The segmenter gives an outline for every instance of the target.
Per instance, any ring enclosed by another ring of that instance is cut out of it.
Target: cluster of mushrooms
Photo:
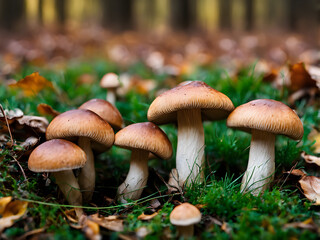
[[[55,117],[48,126],[46,133],[47,142],[40,145],[31,153],[28,163],[29,169],[35,172],[51,172],[62,192],[70,204],[74,206],[82,206],[83,202],[90,202],[95,186],[95,173],[93,149],[102,152],[108,150],[113,145],[131,150],[130,169],[124,182],[117,189],[117,200],[124,204],[128,199],[135,200],[139,199],[146,184],[148,176],[148,159],[152,158],[151,154],[162,159],[170,159],[172,155],[172,146],[167,136],[156,124],[177,123],[177,134],[178,140],[176,154],[176,169],[172,169],[170,182],[174,185],[181,187],[195,183],[202,183],[204,179],[204,131],[202,122],[209,120],[213,121],[227,119],[227,126],[248,132],[252,134],[248,166],[242,180],[241,191],[256,195],[265,190],[273,179],[275,168],[275,136],[279,134],[287,136],[295,140],[301,139],[303,135],[303,124],[295,112],[283,103],[268,99],[260,99],[252,101],[235,108],[231,100],[225,95],[200,81],[187,81],[161,94],[151,103],[147,115],[149,122],[131,124],[125,128],[121,115],[114,105],[115,98],[111,90],[107,90],[112,96],[107,97],[111,102],[100,99],[93,99],[81,105],[78,109],[65,112]],[[83,213],[82,208],[76,208],[76,213],[79,218]],[[80,168],[80,172],[77,178],[72,170]],[[191,222],[199,221],[199,215],[197,215]],[[109,80],[115,78],[108,75]]]

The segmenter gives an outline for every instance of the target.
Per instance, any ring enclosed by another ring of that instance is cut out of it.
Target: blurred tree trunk
[[[297,30],[298,24],[299,6],[299,1],[301,0],[289,0],[291,1],[287,1],[288,5],[288,9],[289,9],[288,13],[288,17],[289,21],[288,22],[288,26],[290,31],[294,31]]]
[[[231,17],[231,8],[232,0],[219,0],[219,26],[221,30],[231,30],[232,25],[231,22],[232,22]]]
[[[43,24],[43,0],[39,0],[38,5],[38,22],[41,27]]]
[[[252,31],[254,26],[254,0],[245,0],[245,30],[248,31]]]
[[[171,0],[170,3],[170,20],[172,29],[185,31],[186,30],[192,30],[196,28],[197,27],[197,23],[196,8],[197,7],[196,0]]]
[[[128,30],[133,28],[133,13],[132,15],[133,1],[131,0],[101,0],[102,14],[103,12],[102,21],[102,25],[107,28],[118,31]]]
[[[10,31],[13,31],[20,26],[17,26],[21,23],[25,23],[25,2],[24,0],[0,0],[0,27]]]
[[[65,5],[66,1],[64,0],[55,0],[55,8],[57,15],[58,24],[61,26],[59,27],[63,27],[65,23],[66,19],[66,3]]]

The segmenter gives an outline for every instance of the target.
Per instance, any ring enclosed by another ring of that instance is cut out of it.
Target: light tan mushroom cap
[[[167,136],[159,127],[154,124],[150,122],[146,122],[142,123],[138,123],[130,125],[124,128],[118,132],[115,136],[115,140],[114,145],[124,148],[129,149],[140,149],[152,152],[152,153],[162,159],[169,159],[172,155],[172,146],[170,141]]]
[[[102,77],[102,78],[100,82],[100,86],[103,88],[116,88],[120,86],[120,83],[118,75],[114,73],[108,73],[106,74]]]
[[[36,172],[54,172],[66,170],[70,170],[83,167],[87,160],[85,152],[79,147],[75,144],[71,142],[65,140],[59,139],[54,139],[43,143],[33,150],[29,157],[28,163],[28,167],[31,171]]]
[[[198,208],[189,203],[184,203],[174,208],[170,215],[170,221],[173,225],[180,226],[187,226],[195,224],[201,221],[201,213]]]
[[[117,108],[107,101],[102,99],[92,99],[80,105],[79,109],[87,109],[92,111],[97,114],[103,119],[109,123],[114,129],[118,130],[122,128],[123,123],[123,119],[120,113]]]
[[[111,147],[114,141],[114,134],[113,130],[110,125],[95,113],[89,110],[79,109],[75,110],[71,110],[63,113],[54,118],[49,125],[47,129],[46,136],[47,140],[60,138],[67,139],[72,139],[76,137],[85,137],[89,138],[93,141],[103,145],[107,147]]]
[[[239,106],[231,113],[227,119],[227,126],[249,132],[253,129],[287,136],[295,140],[298,140],[302,138],[304,132],[303,125],[297,114],[288,106],[280,102],[274,100],[268,99],[258,99]]]
[[[234,109],[234,105],[228,97],[222,93],[212,88],[204,82],[198,81],[191,81],[160,94],[151,104],[148,111],[148,120],[157,124],[163,124],[173,122],[175,122],[177,118],[177,111],[191,109],[201,109],[204,120],[220,120],[226,118],[230,112]]]

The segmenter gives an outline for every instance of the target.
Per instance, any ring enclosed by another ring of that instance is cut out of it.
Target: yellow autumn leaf
[[[31,74],[20,80],[15,83],[9,85],[9,87],[22,89],[25,95],[28,96],[33,96],[39,93],[39,92],[45,88],[49,88],[53,89],[54,88],[51,82],[45,78],[38,74],[40,73],[37,72],[35,72]]]
[[[24,201],[17,200],[11,201],[12,199],[11,197],[7,197],[5,198],[1,198],[0,201],[1,210],[0,227],[0,232],[1,232],[6,228],[11,227],[14,223],[15,220],[17,220],[22,217],[25,213],[27,209],[28,203]]]

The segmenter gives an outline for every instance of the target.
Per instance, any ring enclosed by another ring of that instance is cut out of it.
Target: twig
[[[6,115],[3,108],[1,104],[0,105],[0,109],[5,119],[6,123],[9,133],[11,141],[11,148],[14,144],[14,143],[10,128],[10,126],[7,119]]]
[[[45,231],[45,228],[38,228],[40,229],[35,229],[31,231],[27,232],[18,238],[16,239],[19,240],[24,240],[28,238],[30,236],[41,233]]]
[[[297,161],[291,169],[290,169],[289,173],[284,180],[279,189],[280,190],[281,190],[283,186],[289,177],[290,173],[294,170],[298,163]]]
[[[13,156],[11,156],[18,165],[25,179],[25,181],[28,181],[25,173],[22,167],[17,159]]]

